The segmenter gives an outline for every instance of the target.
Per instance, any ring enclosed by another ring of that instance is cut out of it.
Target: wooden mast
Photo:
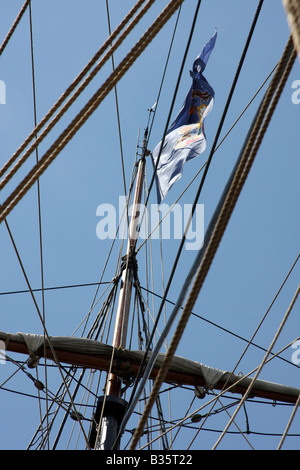
[[[142,156],[138,163],[137,177],[133,202],[131,219],[128,232],[128,240],[126,254],[123,259],[121,282],[115,322],[115,326],[112,345],[114,349],[125,348],[130,308],[132,288],[135,276],[136,265],[135,252],[136,243],[138,235],[138,227],[140,216],[140,208],[142,192],[144,180],[144,170],[147,147],[147,139],[148,129],[146,129],[144,135],[142,151]],[[121,392],[122,379],[117,375],[113,373],[108,373],[106,386],[105,395],[98,400],[98,417],[100,424],[100,428],[97,433],[95,445],[95,448],[101,450],[109,450],[113,448],[118,431],[118,427],[125,411],[127,403],[121,398],[122,390]]]

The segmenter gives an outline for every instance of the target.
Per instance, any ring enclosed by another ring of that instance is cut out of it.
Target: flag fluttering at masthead
[[[213,107],[214,99],[214,90],[203,75],[207,63],[216,41],[217,31],[215,31],[214,35],[204,47],[199,55],[195,60],[193,64],[193,70],[189,72],[193,81],[182,108],[167,132],[162,145],[162,141],[156,146],[152,153],[152,157],[154,168],[157,166],[155,176],[157,189],[158,203],[160,203],[174,183],[181,178],[184,163],[194,158],[203,152],[206,147],[206,139],[204,129],[204,120]]]

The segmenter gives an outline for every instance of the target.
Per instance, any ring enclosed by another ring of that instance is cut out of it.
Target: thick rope
[[[289,430],[296,413],[300,404],[300,393],[294,407],[292,413],[288,422],[285,430],[282,436],[279,444],[277,448],[277,450],[281,450],[283,444]]]
[[[141,54],[184,0],[171,0],[166,7],[156,19],[149,29],[144,34],[102,86],[98,90],[81,111],[73,120],[65,130],[23,180],[2,205],[2,209],[0,217],[0,223],[4,220],[11,211],[62,150],[82,126],[98,107],[103,100]]]
[[[33,139],[35,139],[35,141],[8,174],[0,183],[0,191],[4,187],[35,149],[43,140],[58,121],[78,97],[85,89],[91,81],[128,35],[151,6],[154,0],[149,0],[145,6],[123,33],[113,46],[111,46],[112,42],[125,26],[145,0],[139,0],[133,8],[104,43],[94,56],[53,106],[16,151],[6,163],[0,171],[0,177],[4,175],[8,168],[12,165]],[[101,61],[97,64],[95,68],[80,86],[71,98],[67,102],[55,117],[37,138],[39,132],[67,98],[72,93],[108,47],[110,47],[109,51]]]
[[[26,0],[23,5],[16,18],[0,47],[0,56],[1,56],[5,49],[8,43],[17,27],[25,12],[29,4],[30,0]]]
[[[283,0],[283,4],[287,15],[287,19],[293,39],[295,47],[296,48],[299,60],[300,62],[300,0]]]
[[[293,44],[291,37],[290,37],[287,44],[272,81],[268,89],[256,121],[229,189],[225,200],[207,247],[201,261],[200,266],[190,293],[184,308],[176,330],[171,342],[164,361],[156,378],[153,389],[137,428],[134,434],[130,449],[134,450],[141,435],[157,395],[163,382],[173,356],[176,350],[185,328],[191,312],[203,284],[228,223],[236,203],[249,172],[259,147],[270,121],[287,78],[296,56],[295,52],[292,52]],[[280,81],[281,81],[273,102],[270,107],[271,101]],[[290,55],[291,56],[287,68],[286,63]],[[263,121],[266,114],[265,122]]]

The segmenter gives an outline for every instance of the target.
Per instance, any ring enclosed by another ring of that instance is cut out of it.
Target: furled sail
[[[84,367],[108,371],[113,353],[112,371],[125,379],[136,376],[144,355],[144,351],[133,351],[125,349],[118,349],[113,352],[113,347],[92,339],[55,336],[50,338],[52,348],[49,347],[49,342],[44,343],[44,336],[22,333],[13,334],[0,332],[0,338],[5,344],[6,350],[27,354],[32,358],[36,359],[45,355],[48,359],[53,359],[53,348],[58,361]],[[165,381],[169,383],[176,383],[182,385],[199,385],[207,389],[214,388],[220,390],[227,387],[229,392],[244,394],[251,382],[251,377],[243,377],[224,371],[178,356],[174,356]],[[251,392],[251,397],[260,397],[290,403],[295,403],[300,393],[300,389],[263,380],[256,380]],[[150,378],[155,378],[158,371],[164,359],[164,354],[159,354],[152,370]]]

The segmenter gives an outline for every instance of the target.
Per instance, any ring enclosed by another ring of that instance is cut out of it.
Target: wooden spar
[[[67,346],[61,344],[61,338],[52,337],[52,342],[57,358],[59,362],[71,364],[75,366],[107,371],[111,368],[111,372],[123,379],[128,379],[137,375],[143,355],[140,353],[123,350],[116,351],[113,362],[111,362],[112,347],[91,340],[85,340],[81,348],[71,345]],[[165,382],[174,384],[206,387],[206,381],[200,367],[189,367],[198,364],[183,358],[178,358],[175,356],[166,376]],[[292,387],[283,387],[278,384],[270,384],[275,387],[269,387],[269,382],[259,380],[255,383],[251,396],[261,398],[288,403],[296,403],[300,390]],[[28,347],[21,335],[11,335],[6,333],[0,332],[0,339],[6,342],[6,350],[28,355]],[[233,376],[232,380],[228,383],[233,383],[239,381],[230,392],[243,395],[247,389],[248,383],[250,379],[244,379],[240,381],[241,377],[237,376]],[[160,354],[151,372],[150,379],[155,379],[163,359],[164,354]],[[214,385],[213,389],[222,390],[227,379],[226,375],[218,380]],[[53,356],[50,347],[46,345],[45,352],[46,358],[52,360]],[[44,347],[43,345],[34,353],[40,357],[44,357]],[[97,348],[89,350],[87,346],[89,342],[93,345],[97,343]]]

